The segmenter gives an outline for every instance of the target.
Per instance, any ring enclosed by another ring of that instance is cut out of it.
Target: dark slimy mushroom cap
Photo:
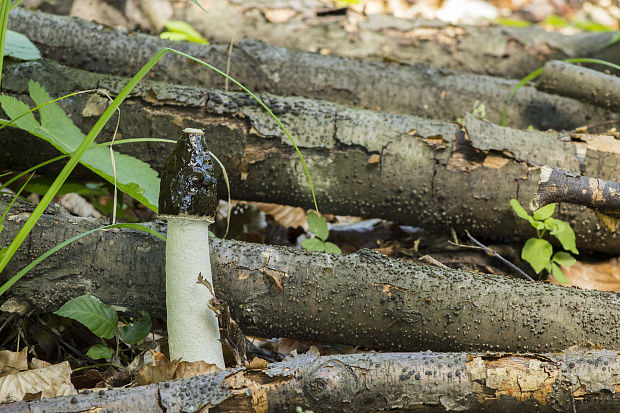
[[[183,132],[172,153],[166,162],[161,176],[159,202],[159,215],[186,216],[190,218],[209,220],[213,222],[216,212],[217,201],[216,192],[216,179],[214,175],[214,169],[203,130],[187,128]]]

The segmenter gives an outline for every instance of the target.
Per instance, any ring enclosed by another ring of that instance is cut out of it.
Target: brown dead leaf
[[[28,363],[29,367],[29,369],[33,370],[34,369],[45,368],[51,366],[52,364],[46,361],[35,358],[31,358],[33,359]]]
[[[390,256],[394,254],[394,245],[389,245],[389,246],[374,248],[372,249],[385,255]]]
[[[251,362],[246,365],[247,369],[252,370],[258,370],[266,368],[268,366],[269,362],[261,358],[257,357],[255,357]]]
[[[7,403],[24,400],[27,394],[31,394],[30,398],[40,392],[40,397],[54,397],[72,395],[77,393],[71,381],[71,368],[68,361],[67,361],[44,368],[26,371],[5,376],[0,378],[0,403]]]
[[[275,222],[285,227],[304,227],[306,224],[307,215],[304,209],[301,208],[275,204],[258,202],[253,202],[250,204],[254,205],[267,215],[271,215]]]
[[[28,370],[27,352],[28,348],[24,347],[20,352],[15,352],[8,350],[4,350],[0,351],[0,377],[6,376],[6,375]]]
[[[143,385],[152,384],[177,379],[194,377],[200,375],[221,371],[221,369],[214,364],[210,364],[203,361],[187,362],[185,361],[175,360],[169,363],[156,366],[145,366],[137,373],[136,385]]]
[[[374,164],[379,163],[381,158],[379,154],[373,154],[369,156],[368,160],[368,164]]]
[[[569,281],[570,285],[580,287],[586,289],[594,289],[608,291],[620,292],[620,257],[616,257],[600,262],[585,262],[579,261],[569,267],[560,267]]]

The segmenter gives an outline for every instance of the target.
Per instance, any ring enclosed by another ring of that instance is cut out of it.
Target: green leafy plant
[[[33,113],[29,113],[30,107],[13,97],[5,95],[0,96],[0,103],[3,109],[13,122],[12,124],[48,142],[61,151],[66,153],[75,151],[84,140],[86,136],[81,131],[57,104],[43,105],[53,99],[38,83],[31,80],[28,86],[30,96],[39,108],[40,122],[36,120]],[[80,159],[80,163],[111,183],[115,182],[120,190],[127,193],[148,207],[156,211],[157,207],[159,187],[159,180],[156,172],[148,164],[133,157],[119,153],[114,153],[114,167],[110,161],[110,153],[108,148],[99,147],[88,150]]]
[[[309,238],[301,242],[302,247],[307,250],[312,251],[331,253],[336,253],[340,254],[341,252],[340,248],[335,244],[325,240],[328,238],[329,232],[327,224],[324,218],[312,211],[308,214],[307,219],[308,226],[310,230],[315,236],[315,238]]]
[[[143,310],[140,313],[142,317],[131,320],[127,325],[119,326],[119,317],[117,311],[110,306],[105,304],[97,298],[89,294],[77,297],[67,302],[58,310],[54,314],[76,320],[88,328],[93,334],[103,339],[111,339],[115,337],[126,344],[131,345],[137,343],[148,335],[151,329],[151,320],[147,311]],[[86,355],[96,360],[101,359],[111,360],[115,353],[115,351],[107,345],[102,343],[93,346],[87,351]],[[118,343],[117,345],[116,354],[118,354]]]
[[[533,212],[533,216],[529,214],[516,199],[510,199],[510,205],[518,217],[527,221],[536,229],[537,237],[528,239],[522,249],[521,258],[528,262],[537,274],[546,269],[559,282],[563,284],[569,284],[568,280],[565,275],[560,269],[560,265],[569,267],[577,261],[567,250],[575,254],[579,254],[575,241],[575,234],[569,223],[552,217],[556,204],[549,204]],[[552,244],[543,238],[547,231],[559,240],[565,251],[559,251],[554,254]]]
[[[169,21],[164,24],[166,30],[160,34],[160,38],[176,41],[185,41],[204,44],[210,44],[207,40],[189,24],[183,21]]]

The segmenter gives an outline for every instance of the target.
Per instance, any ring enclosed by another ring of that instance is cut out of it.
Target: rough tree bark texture
[[[209,3],[208,15],[192,4],[175,9],[175,17],[191,23],[193,27],[205,34],[212,42],[223,43],[249,38],[260,40],[276,46],[350,57],[392,60],[407,63],[420,62],[449,69],[512,78],[521,78],[544,64],[547,60],[590,56],[620,62],[620,43],[604,49],[614,33],[583,33],[569,36],[547,31],[538,26],[523,28],[490,25],[484,26],[453,25],[438,21],[401,19],[388,15],[361,15],[352,10],[328,13],[324,3],[314,0],[290,2],[226,0],[216,0]]]
[[[593,343],[609,349],[620,350],[620,299],[616,293],[583,290],[542,283],[522,281],[500,276],[412,264],[366,250],[346,256],[315,253],[287,248],[214,239],[210,245],[215,294],[222,301],[226,301],[244,333],[265,337],[292,337],[390,350],[479,351],[549,351]],[[53,311],[75,296],[90,293],[104,301],[130,311],[146,309],[156,316],[164,314],[164,246],[162,240],[140,232],[112,230],[93,234],[83,238],[50,257],[8,291],[11,296],[33,302],[42,311]],[[57,210],[43,216],[26,242],[0,277],[1,283],[52,246],[76,234],[100,225],[91,219],[68,217]],[[4,229],[0,234],[0,245],[6,245],[28,216],[27,208],[20,205],[8,214]]]
[[[433,412],[450,410],[472,412],[586,412],[591,413],[617,411],[619,407],[617,384],[620,373],[620,362],[616,351],[572,349],[559,354],[521,355],[504,354],[414,353],[357,354],[320,357],[311,353],[295,357],[259,370],[234,368],[211,374],[134,388],[90,391],[76,395],[0,406],[0,412],[66,411],[77,412],[103,409],[119,412],[174,412],[197,411],[204,406],[219,412],[294,412],[297,406],[317,412]]]
[[[485,104],[487,119],[499,123],[504,102],[517,82],[485,76],[452,72],[445,69],[436,69],[423,64],[401,65],[335,57],[290,50],[267,45],[261,42],[248,40],[238,44],[232,51],[230,74],[253,91],[318,98],[375,109],[439,119],[454,120],[470,111],[481,102]],[[19,8],[10,12],[9,27],[25,34],[40,47],[43,55],[67,65],[97,72],[128,76],[132,76],[162,47],[172,47],[201,59],[221,69],[225,69],[228,58],[228,45],[209,46],[180,42],[166,41],[152,36],[112,29],[81,20],[29,11]],[[518,92],[509,109],[508,116],[509,126],[525,128],[531,125],[541,130],[551,129],[566,130],[588,123],[617,119],[617,114],[573,100],[547,94],[527,86]],[[152,78],[182,84],[223,88],[224,77],[181,56],[170,54],[162,59],[151,72]]]
[[[538,89],[561,95],[571,97],[583,101],[587,101],[598,106],[611,109],[617,112],[620,108],[620,78],[597,71],[561,61],[550,61],[545,64],[543,71],[536,85]]]
[[[326,212],[348,215],[381,217],[403,223],[430,228],[434,231],[469,230],[474,236],[499,240],[526,238],[533,234],[529,224],[516,218],[509,206],[510,197],[527,203],[536,191],[540,165],[550,164],[606,179],[613,179],[620,174],[620,144],[614,137],[572,133],[547,133],[507,129],[467,116],[462,127],[451,123],[357,109],[309,99],[263,95],[264,99],[289,128],[306,159],[315,184],[320,208]],[[288,140],[262,108],[245,94],[208,91],[202,88],[146,82],[129,103],[122,106],[120,138],[160,137],[176,139],[181,129],[191,127],[206,130],[211,150],[226,164],[234,198],[312,207],[310,192],[302,166]],[[9,66],[3,76],[3,88],[23,98],[29,79],[38,79],[52,95],[61,95],[77,89],[105,88],[115,93],[126,80],[61,67],[46,61]],[[560,217],[571,222],[578,236],[578,247],[612,253],[620,250],[620,237],[602,227],[591,212],[577,206],[562,205]],[[4,129],[0,134],[3,144],[0,159],[1,166],[20,170],[56,155],[49,145],[15,130]],[[104,97],[82,94],[61,102],[82,130],[90,130],[96,119],[91,108],[106,104]],[[136,156],[160,170],[173,146],[164,144],[118,145],[119,150]],[[102,138],[109,141],[116,123],[113,118]],[[220,186],[220,194],[225,194],[225,186]]]

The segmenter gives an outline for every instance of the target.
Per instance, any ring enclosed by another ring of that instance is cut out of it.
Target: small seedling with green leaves
[[[98,337],[105,339],[110,339],[117,337],[118,344],[118,339],[128,345],[136,344],[148,335],[151,329],[151,320],[147,311],[143,310],[140,312],[141,318],[135,319],[123,326],[119,326],[119,319],[117,311],[110,306],[105,304],[97,298],[87,294],[73,299],[64,304],[55,314],[75,320],[87,327],[90,331]],[[102,359],[112,361],[115,355],[115,351],[104,343],[92,346],[85,355],[95,360]],[[116,353],[118,356],[118,347],[117,345]]]
[[[341,253],[340,248],[334,243],[326,241],[329,234],[328,226],[324,218],[312,211],[308,214],[307,221],[309,229],[315,236],[315,238],[311,238],[304,240],[301,244],[305,250],[330,253]]]
[[[559,282],[563,284],[569,284],[568,280],[565,275],[560,269],[560,265],[567,267],[573,265],[577,261],[568,251],[578,255],[579,253],[576,247],[574,232],[569,223],[552,217],[556,204],[549,204],[533,212],[533,216],[528,214],[526,211],[516,199],[511,199],[510,204],[517,216],[529,222],[537,230],[537,237],[528,239],[522,249],[521,258],[528,262],[538,275],[545,268]],[[558,239],[565,251],[559,251],[554,254],[552,244],[543,238],[547,231]]]

